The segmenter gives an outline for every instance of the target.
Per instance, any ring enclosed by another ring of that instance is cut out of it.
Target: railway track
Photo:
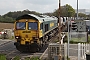
[[[12,60],[17,56],[18,56],[23,60],[24,60],[24,58],[28,57],[29,58],[36,57],[40,57],[43,53],[47,47],[49,45],[45,45],[42,49],[41,51],[34,53],[29,53],[31,52],[27,53],[29,52],[22,53],[17,50],[16,49],[16,48],[12,46],[13,47],[8,46],[11,45],[15,42],[11,41],[7,43],[5,43],[0,45],[0,54],[4,54],[6,56],[7,60]]]
[[[6,43],[0,45],[0,54],[4,54],[7,58],[7,60],[12,60],[17,56],[18,56],[22,59],[20,60],[26,60],[23,58],[25,58],[29,57],[27,58],[38,57],[39,59],[43,59],[41,58],[45,59],[47,57],[43,57],[46,56],[47,55],[48,58],[47,52],[48,48],[47,48],[49,43],[56,42],[54,41],[59,39],[58,38],[57,34],[51,38],[48,44],[47,44],[43,47],[41,51],[34,53],[22,53],[17,50],[16,49],[14,45],[13,46],[14,42],[15,41],[10,41]],[[46,55],[45,55],[45,54],[46,54]]]

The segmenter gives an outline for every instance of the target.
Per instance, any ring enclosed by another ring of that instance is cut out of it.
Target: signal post
[[[59,0],[59,11],[58,9],[59,14],[58,12],[59,16],[58,15],[59,19],[59,27],[58,25],[59,31],[59,43],[61,44],[61,23],[60,12],[60,6],[61,2],[60,4],[61,1]],[[61,45],[60,46],[60,53],[59,57],[60,55],[60,60],[62,60],[61,51]]]

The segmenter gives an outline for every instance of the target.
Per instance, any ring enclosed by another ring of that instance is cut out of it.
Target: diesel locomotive
[[[52,37],[57,33],[58,33],[58,18],[54,17],[51,17],[44,15],[37,16],[33,14],[27,14],[20,16],[17,18],[16,19],[14,25],[14,34],[16,42],[15,40],[14,45],[16,46],[17,50],[19,50],[21,52],[33,51],[34,52],[42,50],[41,49],[50,39]]]

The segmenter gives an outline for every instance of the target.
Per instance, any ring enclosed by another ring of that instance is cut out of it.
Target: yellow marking
[[[25,41],[21,41],[21,44],[25,44]]]
[[[42,37],[43,33],[41,29],[39,32],[40,32],[39,35],[39,37]]]
[[[50,27],[53,27],[54,25],[54,23],[50,23]]]

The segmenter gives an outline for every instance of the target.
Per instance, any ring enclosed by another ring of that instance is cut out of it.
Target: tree
[[[78,16],[81,17],[86,17],[86,14],[82,13],[78,13]],[[77,12],[75,15],[76,18],[77,14]]]
[[[90,14],[88,15],[85,16],[90,20]]]
[[[83,13],[78,13],[78,18],[81,19],[86,19],[87,15]],[[77,13],[75,13],[75,17],[77,17]]]
[[[77,14],[80,16],[78,17],[86,17],[86,14],[82,13]]]
[[[61,11],[60,9],[60,16],[65,17],[73,17],[75,14],[75,10],[72,8],[73,7],[67,4],[65,5],[60,7]],[[53,14],[53,15],[58,17],[58,13],[59,15],[58,10],[59,9],[56,9]]]
[[[38,16],[40,16],[40,13],[34,11],[24,10],[23,11],[19,11],[9,12],[6,14],[2,16],[0,14],[0,22],[13,23],[17,17],[18,17],[25,14],[34,14]]]
[[[66,10],[65,13],[66,11],[66,16],[70,17],[74,17],[75,14],[75,10],[72,8],[73,7],[67,4],[65,6]]]
[[[59,16],[59,13],[57,12],[59,12],[57,8],[52,14],[57,17]]]

